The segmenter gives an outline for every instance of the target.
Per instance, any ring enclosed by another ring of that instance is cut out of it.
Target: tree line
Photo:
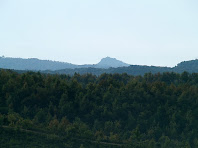
[[[61,137],[66,137],[68,142],[77,141],[78,146],[83,147],[82,140],[112,143],[121,145],[123,147],[135,147],[139,148],[144,147],[150,148],[159,147],[179,147],[198,147],[198,82],[198,74],[185,72],[179,74],[171,72],[159,73],[155,74],[147,73],[143,76],[134,76],[126,74],[108,74],[104,73],[99,76],[88,74],[81,75],[76,73],[72,76],[66,75],[58,75],[42,74],[38,72],[33,72],[19,73],[9,70],[0,70],[0,123],[1,127],[13,127],[45,133],[55,134]]]

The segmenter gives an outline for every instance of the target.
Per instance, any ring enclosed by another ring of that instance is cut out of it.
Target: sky
[[[182,61],[198,59],[198,0],[0,0],[0,56],[13,57],[46,59],[67,62],[75,64],[94,64],[99,62],[101,58],[109,56],[133,65],[175,66]]]

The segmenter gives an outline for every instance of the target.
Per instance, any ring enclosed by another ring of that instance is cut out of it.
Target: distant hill
[[[117,73],[121,74],[122,73],[127,73],[127,74],[136,76],[139,75],[143,75],[146,73],[151,73],[156,74],[154,73],[172,72],[181,73],[185,71],[189,72],[190,73],[198,73],[198,60],[192,60],[190,61],[185,61],[180,63],[176,66],[171,68],[172,67],[168,67],[150,66],[132,65],[131,65],[127,67],[109,68],[108,69],[98,68],[86,68],[70,69],[66,69],[54,71],[45,71],[45,73],[49,73],[54,74],[54,73],[63,74],[67,74],[72,75],[76,73],[82,74],[91,73],[95,75],[99,75],[103,73],[113,73],[111,74]]]
[[[84,68],[107,68],[105,69],[112,67],[116,68],[118,67],[129,66],[129,64],[127,64],[114,58],[107,57],[102,59],[98,64],[95,64],[77,65],[65,62],[52,61],[48,60],[42,60],[34,58],[27,59],[17,58],[0,57],[0,68],[6,69],[23,70],[32,70],[36,71],[51,70],[51,71],[63,69],[67,69]]]
[[[112,68],[122,67],[126,67],[130,66],[130,65],[123,62],[114,58],[106,57],[107,58],[103,58],[98,64],[96,64],[95,68],[107,68],[114,67]]]
[[[96,75],[100,75],[104,73],[114,74],[115,73],[121,74],[123,73],[127,73],[127,74],[136,76],[139,75],[144,75],[146,73],[156,73],[161,72],[159,73],[168,72],[173,72],[173,69],[168,67],[162,67],[148,66],[132,65],[128,67],[126,67],[110,68],[106,69],[102,68],[82,68],[70,69],[66,69],[54,71],[43,71],[43,73],[58,74],[63,74],[74,75],[75,73],[84,74],[90,73]]]
[[[178,64],[177,66],[173,67],[166,67],[152,66],[130,65],[118,60],[114,58],[107,57],[102,59],[99,63],[95,64],[76,65],[74,64],[63,62],[52,61],[46,60],[41,60],[33,58],[29,59],[15,58],[10,58],[0,57],[0,68],[3,69],[13,69],[19,71],[17,72],[22,72],[27,70],[32,71],[41,71],[42,73],[59,74],[67,74],[72,75],[76,73],[83,74],[90,73],[95,75],[99,75],[103,73],[117,73],[121,74],[122,73],[126,73],[130,75],[143,75],[146,73],[155,73],[172,72],[181,73],[185,71],[189,72],[190,73],[198,73],[198,60],[185,61]]]
[[[41,60],[34,58],[29,59],[15,58],[0,57],[0,68],[8,69],[21,70],[39,70],[37,71],[42,70],[56,70],[70,68],[77,68],[77,65],[72,64],[64,62],[51,61],[47,60]]]
[[[186,71],[190,73],[198,73],[198,60],[196,59],[197,60],[184,61],[180,63],[175,67],[173,68],[175,72],[182,73],[184,71]]]

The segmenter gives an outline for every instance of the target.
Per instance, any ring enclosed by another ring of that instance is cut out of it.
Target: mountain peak
[[[100,59],[102,60],[98,63],[105,61],[120,61],[115,58],[112,58],[107,56],[107,57]]]
[[[112,58],[107,56],[106,58],[101,59],[101,60],[97,65],[97,67],[102,68],[108,68],[112,67],[114,68],[121,67],[125,67],[130,65],[128,64],[127,64],[121,61],[116,59],[117,58]]]

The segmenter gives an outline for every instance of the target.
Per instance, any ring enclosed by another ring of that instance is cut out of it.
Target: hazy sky
[[[74,64],[97,63],[102,58],[108,56],[116,58],[130,64],[169,66],[173,66],[182,61],[198,58],[198,0],[0,0],[0,56],[29,58],[31,57],[69,62]]]

